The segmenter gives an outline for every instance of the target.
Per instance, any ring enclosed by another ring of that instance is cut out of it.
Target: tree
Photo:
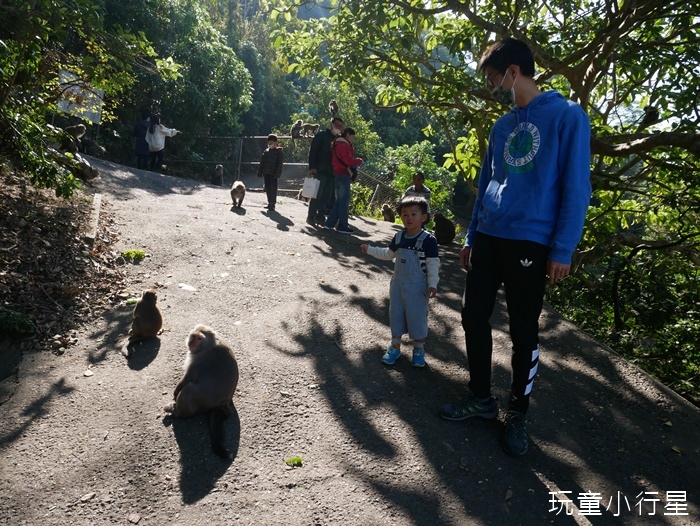
[[[0,5],[0,50],[0,151],[5,158],[31,175],[33,182],[39,186],[55,188],[57,195],[68,196],[80,184],[70,172],[54,161],[55,156],[50,144],[60,142],[59,133],[46,126],[46,115],[56,111],[57,102],[64,96],[67,83],[59,84],[59,70],[66,70],[74,76],[69,86],[85,91],[103,90],[106,98],[114,100],[127,91],[134,81],[134,69],[140,61],[153,60],[155,54],[147,41],[142,36],[129,33],[118,26],[105,30],[99,2],[92,0],[74,0],[69,3],[62,0],[7,0]],[[109,117],[112,107],[106,103],[102,111]]]
[[[580,103],[590,116],[593,131],[591,168],[594,196],[576,268],[577,283],[570,280],[553,294],[561,305],[578,306],[570,311],[581,319],[600,319],[596,333],[620,344],[625,352],[643,360],[656,355],[694,356],[695,363],[681,374],[687,379],[700,372],[700,348],[686,336],[687,327],[700,327],[700,315],[695,307],[700,297],[697,268],[700,261],[700,192],[698,185],[700,143],[699,122],[700,2],[675,0],[575,1],[521,2],[440,0],[429,3],[413,0],[378,2],[370,0],[340,0],[329,18],[306,21],[301,29],[288,29],[280,15],[276,44],[289,61],[289,70],[302,75],[314,72],[345,81],[364,93],[374,106],[401,111],[416,107],[427,108],[439,122],[452,151],[447,165],[456,167],[470,183],[476,176],[491,123],[500,114],[475,69],[477,60],[491,42],[510,35],[525,41],[533,50],[538,68],[537,82],[545,89],[554,88]],[[660,299],[649,273],[660,276],[662,268],[668,275],[669,286]],[[635,321],[635,312],[656,313],[654,328],[647,329]],[[298,9],[293,0],[276,0],[270,5],[281,15]],[[582,283],[590,293],[582,305],[574,300]]]

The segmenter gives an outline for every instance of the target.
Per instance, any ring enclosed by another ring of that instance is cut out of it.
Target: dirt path
[[[306,204],[282,198],[276,213],[266,213],[264,193],[248,192],[242,211],[231,210],[228,190],[98,162],[102,175],[93,188],[116,219],[119,251],[140,247],[150,256],[127,270],[132,295],[156,284],[166,324],[158,342],[143,346],[128,363],[119,352],[119,341],[129,328],[130,308],[125,306],[86,321],[76,344],[64,356],[34,352],[24,356],[15,393],[3,406],[0,421],[0,525],[228,525],[395,525],[700,524],[700,411],[548,310],[542,317],[542,357],[531,410],[531,451],[522,459],[511,459],[499,449],[499,422],[446,423],[437,416],[439,406],[463,396],[466,388],[465,355],[459,312],[463,275],[459,268],[456,244],[443,251],[439,298],[432,304],[427,368],[415,370],[404,357],[389,369],[378,362],[388,338],[388,288],[392,265],[361,255],[360,242],[388,243],[395,227],[359,217],[350,222],[359,234],[351,237],[312,228],[305,223]],[[170,422],[162,411],[180,375],[187,334],[196,323],[210,324],[235,346],[242,376],[234,399],[237,414],[226,423],[227,445],[236,457],[227,463],[210,453],[205,418]],[[500,307],[494,315],[496,393],[504,400],[510,383],[507,326]],[[571,516],[549,510],[567,507],[549,492],[569,492]],[[289,468],[284,459],[302,457],[303,467]]]

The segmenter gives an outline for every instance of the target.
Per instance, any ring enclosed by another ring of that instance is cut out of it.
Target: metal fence
[[[267,146],[267,136],[218,137],[205,136],[196,138],[198,152],[194,159],[182,160],[172,156],[166,161],[170,171],[198,179],[208,181],[216,165],[221,163],[226,171],[225,184],[257,175],[260,159]],[[304,178],[308,173],[308,154],[312,137],[303,137],[293,139],[289,136],[278,136],[278,143],[283,149],[283,172],[280,181],[280,192],[294,194],[302,188]],[[381,159],[371,159],[360,168],[355,184],[370,189],[369,208],[380,208],[383,203],[396,201],[403,193],[391,187],[391,177],[372,167],[384,164]]]

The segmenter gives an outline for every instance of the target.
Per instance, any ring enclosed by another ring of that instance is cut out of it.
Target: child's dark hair
[[[478,66],[478,71],[484,72],[486,67],[490,67],[500,73],[504,74],[510,65],[518,65],[523,76],[534,77],[535,71],[534,59],[531,50],[524,41],[509,37],[497,42],[490,46],[480,59]]]
[[[274,134],[269,134],[267,138],[267,141],[272,141],[276,142],[278,141],[278,137]]]
[[[422,197],[416,196],[408,196],[399,202],[396,208],[399,214],[401,214],[403,207],[418,206],[421,210],[422,214],[428,214],[428,204],[427,200]]]
[[[346,127],[341,133],[341,137],[345,137],[349,135],[356,135],[356,134],[355,130],[349,127]]]

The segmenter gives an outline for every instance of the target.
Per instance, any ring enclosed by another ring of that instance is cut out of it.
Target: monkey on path
[[[231,346],[226,342],[211,328],[200,324],[191,331],[187,339],[188,352],[184,364],[184,375],[174,390],[174,402],[164,409],[175,417],[188,418],[208,411],[212,450],[222,458],[232,458],[225,447],[223,421],[233,414],[234,408],[232,398],[237,386],[239,375],[238,365]]]
[[[393,223],[395,222],[395,212],[394,210],[389,204],[385,203],[382,207],[382,214],[384,221],[390,222]]]
[[[440,212],[436,212],[433,217],[434,225],[434,234],[439,245],[440,244],[449,244],[454,240],[456,233],[456,229],[454,223]]]
[[[81,142],[80,140],[86,132],[86,127],[82,124],[78,124],[73,126],[69,126],[64,129],[65,134],[61,141],[61,149],[69,153],[77,154]]]
[[[230,191],[231,198],[233,202],[233,206],[237,208],[241,208],[243,200],[245,196],[246,192],[246,187],[242,181],[234,181]]]
[[[137,343],[151,338],[155,338],[162,327],[163,321],[161,312],[157,304],[157,293],[153,290],[147,290],[142,293],[142,297],[137,302],[132,314],[132,326],[129,332],[128,344],[121,352],[128,358],[131,356],[132,346]]]
[[[217,164],[212,175],[211,180],[211,184],[221,186],[223,185],[223,165],[219,164]]]

